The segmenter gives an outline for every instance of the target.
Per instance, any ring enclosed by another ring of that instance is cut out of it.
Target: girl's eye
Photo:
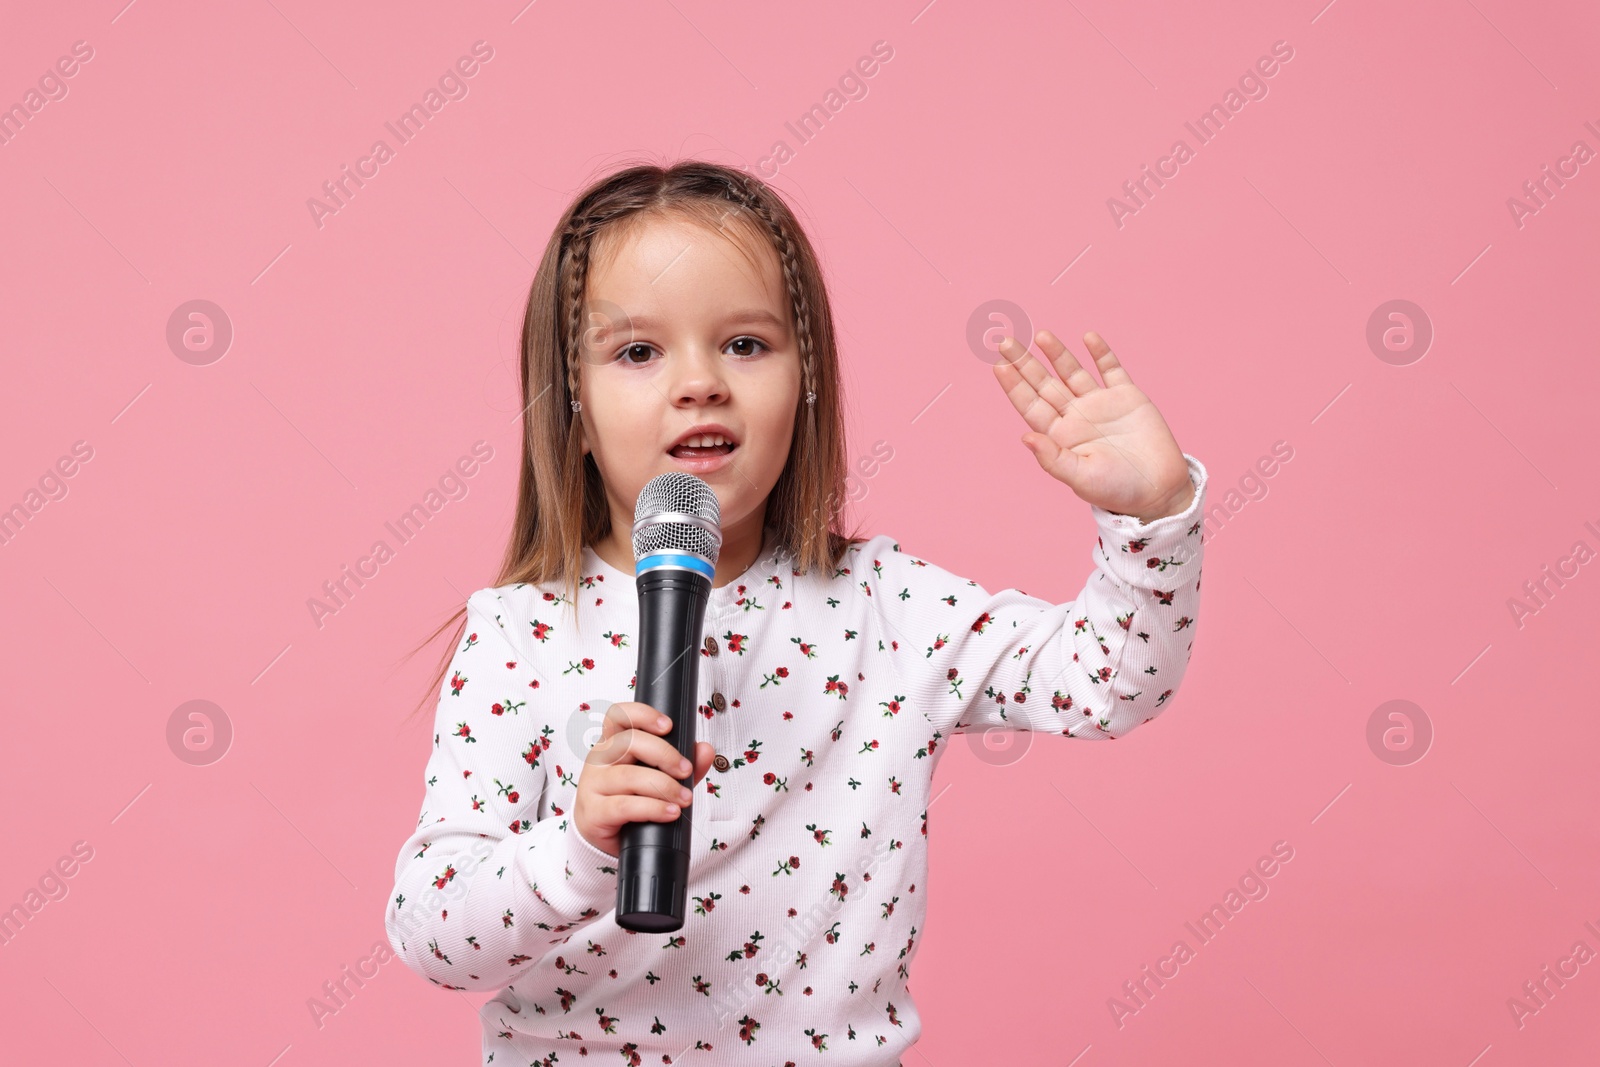
[[[766,351],[771,349],[763,342],[753,337],[745,336],[736,339],[729,343],[730,347],[734,345],[739,345],[747,343],[751,345],[756,346],[759,351]],[[746,358],[759,354],[758,350],[747,353],[737,353]]]
[[[641,342],[626,345],[618,354],[615,361],[634,366],[641,366],[648,362],[654,346]],[[730,341],[728,347],[739,346],[755,346],[749,351],[738,351],[733,354],[743,359],[753,358],[763,352],[772,350],[762,340],[749,336],[743,336]],[[642,353],[643,359],[633,358]]]

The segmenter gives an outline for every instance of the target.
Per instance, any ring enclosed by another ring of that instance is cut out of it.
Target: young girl
[[[438,699],[420,820],[399,854],[385,921],[390,942],[409,967],[443,988],[499,991],[481,1010],[484,1064],[575,1064],[585,1054],[628,1064],[896,1064],[921,1031],[907,978],[925,929],[929,783],[952,734],[1000,728],[1113,740],[1165,710],[1186,671],[1198,604],[1205,467],[1179,449],[1161,416],[1096,334],[1085,335],[1103,385],[1049,332],[1034,338],[1062,377],[1054,379],[1020,339],[1006,338],[994,375],[1030,430],[1021,437],[1040,465],[1089,504],[1098,525],[1093,572],[1076,601],[1054,605],[1012,588],[993,593],[902,550],[894,538],[837,534],[846,474],[838,363],[828,297],[812,247],[782,199],[741,171],[692,160],[665,169],[638,165],[596,183],[575,200],[550,239],[529,296],[522,338],[523,446],[514,533],[496,586],[473,593]],[[691,767],[666,740],[666,717],[634,700],[638,612],[630,529],[638,490],[657,473],[689,469],[716,491],[724,535],[701,636],[696,756]],[[631,821],[672,821],[692,819],[689,910],[681,930],[662,935],[627,932],[614,923],[619,828]],[[1065,494],[1042,509],[1065,513]]]

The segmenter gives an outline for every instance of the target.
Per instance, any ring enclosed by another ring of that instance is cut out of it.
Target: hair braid
[[[571,238],[569,268],[564,274],[568,285],[562,301],[566,311],[563,345],[567,391],[573,416],[569,425],[577,425],[576,413],[582,408],[579,393],[581,348],[583,335],[583,297],[586,286],[592,231],[584,218],[574,218],[568,231]]]
[[[594,449],[600,443],[582,417],[583,362],[587,361],[586,334],[591,327],[584,301],[590,273],[607,260],[596,249],[614,252],[613,238],[626,240],[640,223],[683,218],[726,232],[728,217],[749,209],[738,234],[725,234],[767,272],[765,247],[773,249],[781,267],[795,333],[805,417],[796,412],[785,465],[767,494],[765,520],[776,530],[777,549],[794,557],[792,574],[799,575],[816,568],[838,575],[848,549],[868,539],[839,531],[848,478],[838,347],[824,273],[804,227],[781,195],[753,173],[693,158],[664,166],[641,162],[596,179],[570,203],[549,236],[528,293],[519,344],[523,434],[515,516],[505,555],[493,585],[534,584],[553,600],[559,581],[577,627],[585,553],[614,535],[609,496]],[[449,654],[440,663],[429,696],[437,702],[448,668]],[[437,628],[434,638],[463,620],[469,605]],[[622,513],[620,534],[625,541],[630,517]],[[558,406],[565,391],[569,408]]]
[[[810,424],[814,427],[815,395],[815,376],[810,304],[802,278],[799,250],[787,228],[773,212],[765,199],[741,177],[734,189],[742,207],[748,208],[763,222],[771,235],[779,255],[797,332],[802,359],[802,386],[807,407],[813,414]]]

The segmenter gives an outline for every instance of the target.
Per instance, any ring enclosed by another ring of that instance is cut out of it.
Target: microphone
[[[665,737],[691,763],[690,775],[679,783],[693,789],[700,635],[722,541],[719,503],[709,484],[687,472],[675,469],[652,478],[638,495],[632,532],[640,620],[634,700],[648,705],[671,718],[671,727]],[[669,822],[646,821],[625,823],[619,833],[618,879],[615,920],[620,928],[637,932],[671,932],[685,925],[693,804],[681,808],[677,818]]]

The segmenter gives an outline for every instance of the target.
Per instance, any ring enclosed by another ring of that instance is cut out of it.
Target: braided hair
[[[816,377],[810,301],[802,281],[800,254],[786,215],[774,211],[770,192],[740,172],[720,169],[712,177],[722,181],[725,197],[735,205],[735,210],[747,210],[759,219],[779,257],[801,354],[804,396],[813,432],[815,427]],[[562,348],[565,354],[567,394],[572,412],[581,411],[579,391],[583,307],[592,242],[607,220],[574,213],[562,232],[567,251],[564,259],[562,305],[566,310]],[[718,220],[718,229],[730,213],[725,211]]]
[[[789,457],[768,498],[765,519],[776,531],[779,549],[794,561],[796,575],[818,566],[838,574],[845,551],[865,537],[838,532],[846,496],[847,471],[837,349],[826,286],[817,257],[794,214],[774,190],[756,176],[712,162],[690,159],[668,166],[637,164],[596,180],[573,200],[552,232],[532,282],[523,319],[519,363],[523,421],[518,492],[512,530],[494,586],[561,582],[576,625],[584,549],[612,532],[605,484],[593,456],[582,450],[581,374],[587,314],[596,310],[585,298],[596,240],[653,215],[681,214],[731,235],[730,216],[739,222],[738,237],[762,239],[774,252],[781,268],[801,360],[801,397]],[[441,660],[433,689],[412,714],[437,697],[453,648]],[[413,650],[413,654],[467,614],[464,606]],[[558,598],[547,588],[546,602]]]

